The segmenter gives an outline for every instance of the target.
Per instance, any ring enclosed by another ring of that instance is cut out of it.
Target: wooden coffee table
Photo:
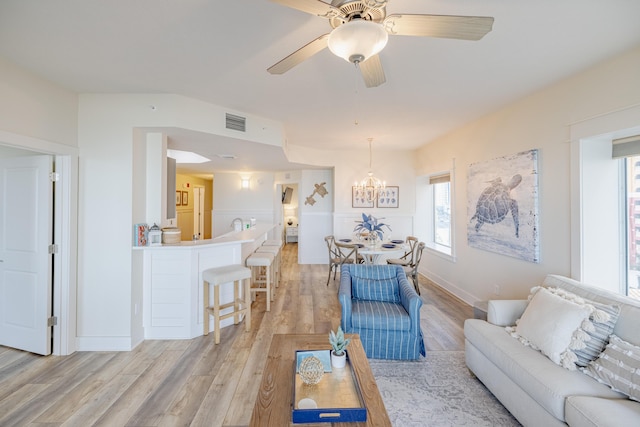
[[[292,424],[292,407],[294,374],[293,367],[296,350],[315,350],[330,349],[328,334],[277,334],[273,336],[259,391],[249,425],[254,427],[273,426],[279,427],[286,426],[392,426],[371,370],[365,353],[358,335],[346,334],[352,340],[347,349],[354,370],[359,383],[361,392],[367,412],[367,421],[362,423],[336,423]]]

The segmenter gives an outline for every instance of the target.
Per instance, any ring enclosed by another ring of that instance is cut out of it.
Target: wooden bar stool
[[[202,272],[202,276],[204,284],[203,294],[204,308],[204,335],[209,335],[209,316],[213,314],[214,320],[214,339],[216,345],[220,342],[220,321],[233,316],[235,325],[239,323],[241,314],[245,314],[245,330],[250,332],[251,324],[251,297],[250,286],[251,270],[241,265],[229,265],[207,269]],[[233,282],[234,292],[233,301],[220,306],[220,298],[219,289],[220,285],[229,282]],[[210,306],[210,300],[209,291],[210,285],[213,285],[214,291],[214,305]],[[233,311],[221,316],[220,311],[233,306]],[[240,292],[243,282],[242,298],[240,298]]]
[[[270,253],[274,255],[273,272],[274,278],[274,282],[275,287],[278,287],[280,283],[281,273],[281,252],[280,247],[274,246],[267,246],[263,245],[255,250],[255,253]]]
[[[281,239],[268,239],[264,241],[262,245],[265,246],[275,246],[282,247],[283,245],[283,240]]]
[[[255,252],[246,258],[246,266],[251,269],[251,286],[250,290],[253,298],[257,292],[266,292],[266,311],[270,311],[270,303],[274,298],[274,293],[272,288],[274,267],[273,267],[275,256],[271,253],[259,253]],[[264,289],[260,286],[264,284]]]

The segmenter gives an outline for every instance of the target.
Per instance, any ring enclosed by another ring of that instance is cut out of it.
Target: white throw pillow
[[[506,329],[515,337],[519,339],[522,343],[540,351],[555,363],[571,371],[576,369],[575,363],[577,359],[571,348],[579,348],[584,346],[584,341],[589,339],[581,328],[585,319],[587,322],[592,309],[586,305],[573,302],[544,288],[534,288],[534,294],[530,302],[515,328],[511,327]]]

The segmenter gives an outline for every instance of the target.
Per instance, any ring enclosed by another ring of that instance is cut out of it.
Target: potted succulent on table
[[[350,342],[350,339],[345,339],[343,331],[340,325],[336,332],[330,331],[329,337],[329,341],[332,347],[331,356],[331,363],[333,367],[338,368],[344,368],[346,363],[346,348]]]

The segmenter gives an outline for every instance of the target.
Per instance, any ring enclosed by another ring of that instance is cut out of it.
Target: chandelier
[[[369,169],[368,176],[359,182],[355,182],[356,194],[360,194],[367,202],[372,202],[377,199],[379,193],[385,190],[386,184],[387,183],[373,176],[372,167],[372,150],[371,146],[373,138],[368,138],[369,146]]]

